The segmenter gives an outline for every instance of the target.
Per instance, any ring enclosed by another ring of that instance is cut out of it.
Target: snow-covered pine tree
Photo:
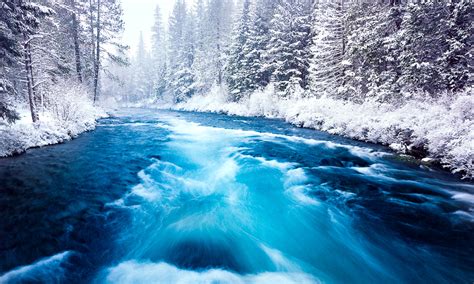
[[[224,83],[223,76],[225,66],[224,65],[227,60],[227,53],[230,42],[234,11],[234,4],[232,0],[209,0],[207,10],[207,19],[206,28],[208,32],[208,40],[206,44],[206,49],[208,57],[208,64],[209,72],[205,72],[210,76],[205,80],[210,84],[222,85]]]
[[[81,57],[81,52],[80,35],[81,31],[80,14],[82,12],[80,8],[81,7],[76,4],[76,0],[69,0],[69,10],[71,17],[71,23],[69,29],[72,35],[74,47],[75,65],[76,72],[78,81],[81,83],[83,82],[83,75]]]
[[[290,84],[296,84],[305,89],[308,82],[309,65],[311,57],[310,47],[311,45],[311,22],[313,1],[309,0],[289,0],[287,1],[280,1],[277,6],[275,14],[271,23],[270,35],[271,35],[268,47],[269,58],[271,62],[273,71],[272,76],[278,90],[284,92]]]
[[[254,87],[250,79],[250,65],[248,60],[248,56],[251,51],[248,42],[250,35],[250,0],[244,0],[242,11],[238,21],[235,26],[234,34],[226,66],[225,73],[227,85],[232,95],[233,100],[238,101],[245,93],[254,89]]]
[[[19,118],[12,103],[14,99],[16,92],[12,78],[14,71],[11,69],[18,66],[21,59],[22,49],[19,38],[20,38],[21,34],[19,18],[21,14],[21,10],[20,9],[13,0],[9,0],[3,2],[0,6],[0,118],[7,120],[8,122],[12,122]]]
[[[83,47],[81,43],[84,40],[85,36],[82,28],[80,15],[86,12],[83,4],[84,0],[58,0],[51,3],[51,7],[55,10],[55,15],[51,21],[46,23],[46,25],[43,29],[49,33],[44,46],[56,46],[56,48],[48,47],[51,50],[55,50],[56,54],[55,54],[59,59],[57,71],[73,75],[74,72],[79,83],[83,83]]]
[[[195,33],[194,21],[191,13],[187,13],[186,16],[184,30],[184,43],[183,48],[180,55],[181,63],[177,77],[177,82],[178,91],[177,102],[183,101],[191,97],[195,92],[195,74],[193,68],[192,68],[195,56]]]
[[[44,34],[39,34],[41,30],[40,29],[41,20],[54,14],[54,11],[50,8],[46,6],[31,2],[27,2],[20,0],[16,0],[13,4],[19,8],[19,14],[17,14],[17,24],[22,36],[22,43],[23,47],[22,51],[24,72],[25,76],[26,86],[31,115],[33,123],[36,123],[39,119],[39,115],[37,105],[38,101],[37,90],[38,85],[36,79],[35,74],[36,63],[38,62],[33,61],[33,56],[36,50],[41,49],[41,40],[44,36]],[[39,44],[35,43],[40,40]]]
[[[408,4],[403,19],[400,32],[398,34],[398,39],[403,47],[400,53],[400,61],[401,75],[398,81],[398,85],[405,96],[411,96],[416,93],[423,92],[428,94],[437,95],[447,88],[446,82],[443,78],[440,60],[447,48],[446,31],[446,20],[448,17],[448,11],[444,2],[432,0]]]
[[[474,2],[469,0],[452,0],[447,2],[447,7],[449,14],[446,20],[446,31],[447,49],[443,54],[441,59],[443,70],[442,75],[449,90],[454,91],[458,91],[463,89],[468,86],[472,86],[473,82],[474,66],[474,25],[472,24],[474,19]]]
[[[138,102],[143,101],[149,101],[154,99],[153,88],[153,72],[152,63],[149,52],[146,50],[142,32],[140,32],[137,48],[136,54],[132,62],[131,70],[133,77],[133,82],[130,83],[134,85],[134,91],[130,95],[128,100]]]
[[[249,29],[250,36],[247,40],[245,49],[247,50],[246,59],[248,63],[248,77],[250,90],[266,87],[270,81],[273,70],[272,65],[267,63],[271,57],[270,57],[267,51],[270,39],[270,24],[276,7],[277,1],[271,0],[256,0],[251,8],[251,21]]]
[[[203,0],[196,0],[193,8],[194,34],[195,43],[194,52],[194,58],[192,68],[195,75],[195,90],[199,93],[206,93],[210,88],[212,84],[209,82],[212,72],[209,67],[209,50],[210,34],[208,28],[207,8],[205,5]]]
[[[185,22],[183,21],[186,17],[187,12],[186,5],[184,0],[176,0],[172,12],[169,18],[168,27],[168,40],[169,48],[168,46],[169,54],[168,58],[169,62],[170,72],[174,72],[180,64],[180,54],[182,51],[184,44],[184,30]]]
[[[192,19],[186,8],[186,4],[184,0],[176,0],[172,14],[169,20],[169,72],[168,79],[169,81],[168,92],[171,96],[174,102],[180,102],[191,96],[194,92],[194,76],[192,68],[194,57],[194,34],[193,36],[194,29]]]
[[[344,86],[340,89],[339,96],[357,102],[361,102],[368,97],[373,98],[379,101],[392,101],[398,99],[398,91],[396,83],[400,75],[399,64],[398,60],[400,49],[400,43],[395,39],[400,27],[402,11],[398,4],[380,3],[369,3],[352,3],[347,9],[347,18],[346,31],[347,37],[346,50],[344,54]]]
[[[344,0],[339,0],[333,1],[323,0],[318,2],[315,7],[314,26],[314,33],[313,44],[311,48],[313,56],[310,66],[310,86],[312,93],[319,96],[324,95],[334,96],[339,92],[344,84],[344,78],[345,66],[344,55],[346,47],[346,32],[345,9]]]
[[[157,4],[155,11],[154,18],[154,24],[152,30],[152,60],[154,65],[153,68],[154,79],[153,80],[154,87],[155,99],[161,98],[165,94],[166,84],[167,60],[166,56],[167,52],[166,39],[165,29],[164,27],[161,9]]]

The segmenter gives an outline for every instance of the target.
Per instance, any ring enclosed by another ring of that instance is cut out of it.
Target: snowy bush
[[[61,81],[47,89],[44,95],[44,109],[40,113],[40,120],[35,124],[32,123],[29,110],[26,105],[19,109],[20,119],[15,123],[10,125],[0,124],[0,158],[14,154],[20,153],[31,147],[37,147],[60,143],[75,137],[81,133],[95,128],[97,119],[106,115],[104,111],[94,106],[91,100],[88,96],[86,89],[74,82],[75,81]]]
[[[256,92],[238,102],[229,102],[224,91],[215,90],[206,96],[197,96],[184,103],[179,104],[174,108],[192,111],[223,112],[231,115],[277,117],[299,126],[311,128],[364,141],[387,145],[398,152],[414,154],[420,158],[427,157],[436,159],[454,172],[462,172],[466,178],[474,177],[474,102],[473,89],[468,90],[461,94],[446,94],[435,99],[418,100],[412,99],[407,101],[402,105],[396,105],[369,100],[362,104],[324,97],[317,98],[309,96],[304,96],[304,92],[296,92],[287,97],[282,97],[275,94],[274,88],[270,86],[264,90]]]
[[[90,120],[90,116],[95,117],[96,110],[93,106],[93,102],[89,95],[85,86],[78,84],[71,80],[63,80],[50,87],[45,97],[46,102],[45,107],[56,121],[64,123],[75,123],[85,120],[83,119]]]

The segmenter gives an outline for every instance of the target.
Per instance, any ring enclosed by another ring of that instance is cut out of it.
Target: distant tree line
[[[0,5],[0,117],[11,121],[16,119],[15,105],[18,100],[28,101],[33,121],[39,120],[38,112],[44,107],[49,88],[57,82],[66,78],[87,87],[94,102],[99,99],[101,89],[110,94],[121,96],[131,102],[167,100],[174,103],[183,101],[197,94],[207,94],[215,85],[225,90],[230,101],[236,101],[271,84],[282,98],[298,91],[306,96],[323,96],[359,102],[369,99],[396,103],[413,96],[437,97],[440,93],[461,91],[472,85],[473,61],[473,4],[471,0],[320,0],[196,0],[192,7],[184,0],[176,0],[167,24],[160,9],[156,7],[151,50],[146,50],[142,35],[131,66],[127,67],[126,47],[118,41],[124,26],[120,0],[3,0]]]
[[[398,102],[414,95],[435,96],[447,91],[456,92],[472,85],[473,61],[473,3],[469,0],[420,0],[416,1],[386,0],[243,0],[235,2],[228,0],[196,0],[193,7],[187,7],[185,0],[177,0],[166,28],[159,7],[156,11],[155,25],[153,29],[152,52],[147,55],[143,50],[136,57],[148,56],[149,60],[136,59],[136,71],[132,73],[134,85],[126,91],[132,101],[138,101],[144,98],[167,98],[175,102],[180,102],[196,94],[205,94],[214,85],[225,87],[229,94],[229,100],[237,100],[272,83],[281,96],[287,96],[299,88],[308,96],[326,96],[359,102],[369,99],[390,102]],[[146,90],[141,87],[148,83]]]

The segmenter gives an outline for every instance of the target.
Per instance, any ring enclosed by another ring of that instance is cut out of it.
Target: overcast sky
[[[146,48],[150,50],[151,29],[154,23],[154,13],[156,5],[159,5],[162,10],[163,17],[166,25],[168,16],[172,9],[174,4],[174,0],[121,0],[124,13],[125,29],[123,39],[131,48],[132,52],[135,50],[139,39],[139,34],[141,30],[143,32]],[[193,4],[193,0],[186,0],[189,4]]]
[[[146,46],[149,50],[150,46],[151,29],[154,22],[154,13],[156,5],[159,5],[163,11],[163,17],[166,18],[173,6],[175,0],[122,0],[122,5],[124,13],[125,29],[123,37],[124,42],[130,46],[132,50],[135,50],[139,37],[140,30],[143,32]]]

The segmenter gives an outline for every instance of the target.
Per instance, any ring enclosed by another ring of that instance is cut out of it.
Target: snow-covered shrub
[[[8,156],[16,153],[20,153],[29,148],[60,143],[75,137],[83,132],[94,129],[97,119],[106,115],[102,109],[93,106],[93,104],[87,93],[86,89],[73,81],[65,80],[51,86],[47,90],[44,95],[44,108],[40,113],[40,120],[35,124],[32,123],[31,116],[27,106],[19,107],[20,119],[11,125],[0,125],[0,157]]]
[[[274,84],[269,84],[264,90],[260,90],[255,92],[244,98],[245,102],[243,103],[249,107],[246,110],[247,113],[242,113],[242,115],[251,116],[278,117],[278,110],[276,107],[279,99],[275,92]]]
[[[226,112],[229,112],[229,108],[234,104],[228,100],[228,95],[225,87],[214,85],[211,89],[209,93],[205,95],[196,95],[192,97],[187,101],[183,103],[177,104],[182,106],[182,109],[186,109],[186,105],[192,106],[192,109],[198,111]]]
[[[94,115],[96,110],[93,106],[93,102],[89,95],[85,86],[77,83],[73,80],[62,80],[57,83],[49,87],[45,96],[45,107],[56,121],[66,123],[77,122]]]

